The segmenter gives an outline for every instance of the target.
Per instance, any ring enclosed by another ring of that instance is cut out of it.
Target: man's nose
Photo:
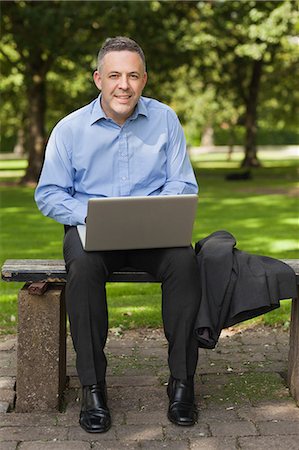
[[[119,80],[119,87],[124,90],[128,89],[128,80],[126,75],[125,74],[121,76]]]

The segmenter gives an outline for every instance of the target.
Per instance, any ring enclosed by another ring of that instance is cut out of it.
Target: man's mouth
[[[131,98],[131,95],[127,94],[125,95],[115,95],[116,98],[120,100],[127,100]]]

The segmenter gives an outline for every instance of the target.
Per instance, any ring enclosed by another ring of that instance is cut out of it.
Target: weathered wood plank
[[[25,259],[21,260],[6,260],[2,267],[1,276],[4,281],[8,281],[29,282],[29,283],[38,282],[60,283],[66,281],[66,272],[64,260],[28,260]],[[160,282],[148,273],[131,268],[125,268],[120,271],[114,272],[108,281],[115,282]]]
[[[56,260],[38,259],[34,260],[22,259],[20,260],[14,259],[4,261],[1,274],[4,281],[37,282],[37,281],[56,282],[66,282],[66,272],[64,260]],[[121,270],[113,273],[109,281],[114,282],[159,282],[148,273],[129,268],[125,268]],[[290,266],[295,271],[297,279],[297,284],[299,284],[299,259],[288,259],[282,261]]]

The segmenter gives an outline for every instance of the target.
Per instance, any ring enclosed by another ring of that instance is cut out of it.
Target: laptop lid
[[[82,225],[77,226],[84,250],[88,251],[154,248],[190,246],[197,205],[197,195],[186,195],[160,196],[118,197],[95,198],[89,200],[86,226]]]

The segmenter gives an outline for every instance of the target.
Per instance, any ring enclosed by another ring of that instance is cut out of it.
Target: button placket
[[[130,191],[129,167],[128,149],[127,140],[127,133],[122,129],[119,136],[119,175],[120,191],[120,195],[124,196],[129,195]]]

